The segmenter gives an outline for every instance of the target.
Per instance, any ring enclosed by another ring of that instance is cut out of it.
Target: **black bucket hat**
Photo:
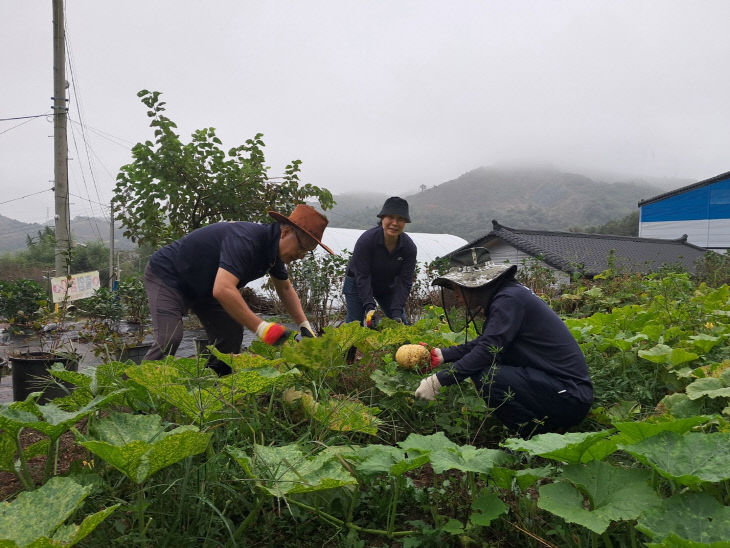
[[[405,199],[398,197],[389,197],[385,202],[380,212],[376,217],[381,218],[387,215],[399,216],[404,218],[409,223],[411,222],[408,203]]]
[[[432,284],[448,288],[456,286],[471,289],[484,287],[504,277],[513,276],[517,269],[516,265],[499,264],[492,261],[488,249],[480,247],[476,247],[463,250],[451,257],[451,267],[448,272],[434,279]]]

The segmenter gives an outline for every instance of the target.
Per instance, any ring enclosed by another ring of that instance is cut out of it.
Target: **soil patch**
[[[82,446],[77,444],[72,432],[66,432],[59,439],[57,469],[58,475],[66,474],[72,463],[76,461],[83,461],[89,459],[89,452]],[[7,472],[0,471],[0,500],[5,500],[12,497],[19,492],[23,490],[23,486],[15,474]],[[35,484],[39,485],[43,480],[46,462],[46,455],[40,455],[28,460],[28,468]],[[48,438],[42,434],[32,429],[25,429],[21,434],[21,444],[24,449],[37,442]],[[78,431],[85,432],[86,418],[74,425]]]

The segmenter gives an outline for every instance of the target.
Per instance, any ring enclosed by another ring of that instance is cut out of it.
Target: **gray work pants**
[[[180,291],[165,284],[147,265],[144,274],[144,280],[154,332],[154,343],[145,356],[144,360],[158,360],[167,355],[174,355],[183,337],[183,317],[190,308],[201,321],[210,343],[223,353],[240,353],[243,336],[243,327],[234,320],[214,298],[189,303]],[[208,361],[208,365],[220,375],[231,373],[230,367],[212,356]]]

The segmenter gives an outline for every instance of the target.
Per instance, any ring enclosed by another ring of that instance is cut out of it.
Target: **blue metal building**
[[[730,248],[730,171],[711,178],[639,202],[639,237],[646,238],[675,239],[686,235],[689,243],[705,248],[720,251]]]

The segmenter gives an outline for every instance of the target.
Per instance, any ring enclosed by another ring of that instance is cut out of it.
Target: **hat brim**
[[[406,223],[411,223],[411,219],[407,216],[404,216],[400,214],[396,213],[384,213],[382,212],[376,216],[382,220],[383,217],[388,215],[395,216],[399,216],[403,218],[404,218]]]
[[[320,246],[332,255],[336,255],[329,247],[324,244],[311,232],[298,224],[287,217],[275,211],[268,211],[268,214],[277,221],[292,225],[306,234],[312,239]]]
[[[431,285],[436,286],[443,286],[449,288],[456,286],[471,289],[485,287],[494,282],[506,276],[513,275],[517,269],[517,265],[510,265],[496,264],[485,268],[464,270],[463,267],[456,267],[451,269],[445,274],[434,279]]]

